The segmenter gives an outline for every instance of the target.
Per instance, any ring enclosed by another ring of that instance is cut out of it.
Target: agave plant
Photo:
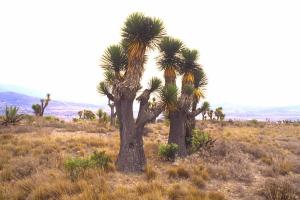
[[[2,122],[3,125],[7,125],[11,124],[14,125],[22,120],[25,117],[21,114],[18,114],[19,108],[15,106],[6,106],[5,110],[5,114]]]

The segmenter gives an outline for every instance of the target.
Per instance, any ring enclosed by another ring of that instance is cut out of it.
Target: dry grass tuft
[[[170,168],[167,170],[168,177],[171,178],[182,178],[186,179],[190,177],[190,173],[189,172],[185,167],[181,166],[178,166]]]
[[[276,179],[278,180],[267,180],[264,185],[262,191],[263,196],[267,199],[265,200],[295,200],[297,199],[297,195],[295,189],[291,184],[290,182]]]
[[[157,173],[151,166],[147,165],[145,168],[145,172],[146,178],[149,182],[150,181],[156,178],[157,174]]]

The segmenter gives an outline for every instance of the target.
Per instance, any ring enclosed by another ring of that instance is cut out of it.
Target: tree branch
[[[191,112],[188,113],[188,116],[191,117],[195,117],[204,111],[200,108],[196,109],[195,111]]]
[[[137,127],[142,126],[143,126],[147,123],[153,120],[161,114],[165,108],[165,105],[163,103],[159,103],[159,104],[150,110],[149,109],[143,112],[140,112],[140,114],[138,118],[136,123]]]
[[[114,101],[114,97],[110,92],[106,92],[105,94],[109,100]]]

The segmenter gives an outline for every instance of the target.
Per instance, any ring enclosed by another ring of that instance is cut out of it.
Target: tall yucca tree
[[[120,148],[116,164],[119,170],[127,172],[133,172],[142,171],[146,162],[143,146],[143,129],[146,123],[150,122],[160,114],[164,110],[165,104],[160,102],[153,108],[149,109],[149,101],[150,95],[160,89],[161,82],[157,78],[151,79],[148,87],[136,98],[138,92],[141,88],[140,81],[144,71],[144,64],[146,61],[146,50],[155,48],[164,34],[164,28],[163,24],[159,19],[146,16],[140,13],[133,13],[126,20],[121,32],[122,40],[121,45],[112,50],[118,55],[113,58],[118,58],[119,62],[110,62],[116,60],[112,58],[111,53],[103,59],[106,70],[112,70],[116,76],[114,76],[110,73],[110,77],[115,77],[112,82],[113,87],[107,87],[109,86],[106,81],[100,83],[101,92],[107,96],[116,105],[116,111],[120,124]],[[138,115],[135,121],[133,114],[133,103],[135,99],[138,99],[140,106]],[[120,68],[120,63],[126,63],[123,67]],[[117,66],[113,64],[119,63]]]
[[[187,155],[186,140],[185,142],[186,132],[186,125],[190,111],[193,98],[194,90],[194,83],[195,79],[194,74],[195,69],[198,67],[197,61],[198,57],[198,53],[196,50],[192,50],[185,48],[181,48],[179,52],[179,59],[177,63],[177,69],[179,73],[183,75],[182,77],[181,94],[176,103],[176,108],[172,110],[169,110],[168,116],[170,121],[170,129],[169,134],[168,143],[174,143],[178,145],[179,149],[178,155],[183,157]]]
[[[158,57],[158,61],[157,63],[160,69],[160,70],[164,71],[164,73],[165,85],[170,84],[176,84],[176,71],[179,67],[180,61],[180,52],[183,48],[183,43],[179,40],[174,38],[168,37],[164,37],[158,46],[160,52],[160,56]]]

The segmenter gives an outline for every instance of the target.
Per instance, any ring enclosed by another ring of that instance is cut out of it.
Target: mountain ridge
[[[279,107],[266,107],[244,106],[236,106],[233,104],[225,104],[222,106],[226,115],[226,119],[241,120],[251,120],[251,119],[276,121],[281,120],[300,120],[300,105],[287,106]],[[49,105],[45,111],[45,115],[52,115],[60,118],[67,119],[71,119],[77,116],[78,111],[84,109],[88,109],[94,111],[100,108],[109,113],[108,106],[101,104],[97,105],[88,103],[78,103],[63,101],[52,100]],[[20,112],[28,114],[34,114],[31,107],[32,105],[40,102],[40,98],[32,96],[25,94],[18,93],[13,91],[0,92],[0,113],[3,113],[5,106],[17,106],[20,108]],[[134,110],[135,114],[139,111],[136,105]],[[217,107],[214,103],[211,107],[213,108]]]
[[[72,119],[72,118],[77,116],[78,111],[83,109],[87,109],[95,111],[100,108],[104,109],[104,106],[85,103],[79,103],[69,102],[63,101],[51,100],[48,106],[45,111],[45,115],[51,115],[56,116],[60,118],[67,119]],[[20,112],[26,114],[33,114],[33,111],[31,107],[34,104],[40,103],[40,98],[38,97],[30,96],[28,95],[10,91],[5,91],[7,92],[0,92],[0,113],[4,111],[6,105],[7,106],[16,106],[20,108]]]

